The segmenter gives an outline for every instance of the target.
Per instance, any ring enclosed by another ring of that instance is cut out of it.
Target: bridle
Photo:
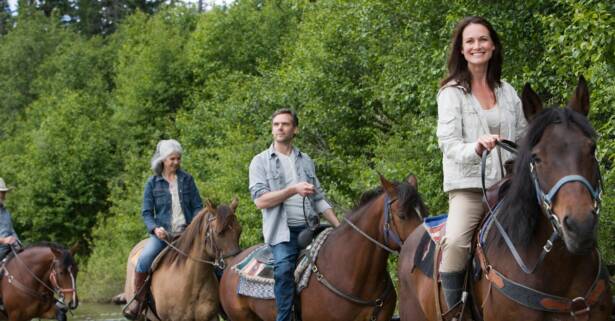
[[[393,220],[391,208],[392,204],[399,200],[396,198],[391,198],[385,192],[383,216],[383,232],[385,243],[389,243],[390,239],[401,248],[403,244]],[[344,221],[350,225],[353,229],[373,243],[381,248],[394,255],[399,255],[399,251],[393,249],[370,236],[359,228],[346,217],[344,217]],[[417,206],[414,210],[421,221],[423,220],[418,207]]]
[[[48,272],[44,274],[49,274],[48,281],[51,286],[36,275],[21,258],[12,245],[10,248],[15,258],[19,262],[38,284],[42,285],[47,290],[52,293],[51,297],[46,296],[28,287],[14,277],[15,276],[9,272],[5,263],[2,268],[8,277],[8,282],[17,288],[34,297],[42,301],[46,301],[50,300],[56,303],[61,308],[66,309],[66,305],[64,301],[67,293],[72,297],[71,305],[70,303],[68,307],[72,309],[76,308],[77,296],[76,283],[76,279],[73,272],[73,266],[71,265],[67,268],[71,281],[71,288],[64,288],[59,285],[57,278],[58,271],[56,271],[57,259],[53,259]]]
[[[584,177],[579,175],[567,175],[558,180],[554,186],[546,193],[541,189],[536,169],[535,159],[532,158],[529,165],[531,178],[536,194],[539,203],[544,213],[552,226],[553,234],[559,237],[563,237],[563,234],[560,221],[553,210],[553,205],[554,199],[558,192],[565,184],[573,182],[580,182],[588,191],[594,203],[594,215],[599,216],[602,192],[602,180],[599,166],[597,167],[598,183],[597,188],[594,188],[590,182]],[[594,160],[598,163],[596,156],[594,154]]]
[[[212,227],[211,223],[217,219],[217,217],[208,212],[208,217],[203,218],[207,220],[207,224],[205,234],[205,246],[211,246],[215,255],[214,260],[210,260],[206,258],[195,257],[185,252],[178,248],[166,239],[163,239],[163,242],[167,244],[170,248],[182,255],[194,261],[211,265],[217,268],[221,269],[225,269],[226,265],[225,259],[227,259],[236,255],[242,250],[239,248],[232,252],[224,255],[217,245],[213,234]]]
[[[552,232],[549,238],[542,247],[542,250],[536,263],[532,268],[528,268],[517,251],[508,234],[498,220],[497,215],[487,202],[486,203],[490,213],[498,230],[512,254],[519,267],[527,274],[532,274],[552,249],[555,243],[558,239],[563,238],[563,233],[559,219],[553,210],[554,199],[559,191],[565,184],[573,182],[580,182],[588,191],[594,202],[594,215],[599,216],[602,192],[602,180],[599,166],[597,166],[598,183],[598,187],[594,188],[590,182],[584,177],[580,175],[567,175],[559,179],[549,191],[545,193],[540,186],[537,172],[535,159],[533,158],[529,161],[530,176],[541,211],[550,223],[552,228]],[[513,142],[505,140],[495,142],[497,146],[506,150],[511,153],[518,154],[518,146]],[[486,200],[485,175],[485,170],[486,158],[489,152],[486,149],[483,153],[481,163],[481,173],[483,193]],[[594,158],[598,164],[598,160],[594,154]]]
[[[76,280],[73,271],[72,272],[73,267],[72,265],[67,268],[67,270],[70,276],[71,282],[71,288],[62,288],[59,284],[57,278],[57,272],[55,268],[56,264],[54,262],[54,266],[51,271],[49,277],[50,282],[56,293],[60,297],[59,301],[63,303],[66,295],[72,296],[72,302],[77,302]]]

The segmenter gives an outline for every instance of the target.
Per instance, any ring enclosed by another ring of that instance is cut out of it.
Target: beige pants
[[[442,261],[438,271],[443,272],[455,272],[465,270],[473,234],[475,230],[480,223],[483,214],[482,195],[481,191],[463,189],[449,192],[449,210],[445,236],[441,239]]]

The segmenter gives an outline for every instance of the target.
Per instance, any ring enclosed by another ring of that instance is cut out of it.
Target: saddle
[[[464,304],[458,304],[448,311],[443,311],[440,302],[441,283],[439,272],[439,266],[441,262],[442,256],[438,235],[434,240],[434,236],[428,228],[422,236],[414,256],[414,262],[413,269],[417,268],[426,276],[433,280],[436,306],[437,313],[441,314],[441,321],[450,321],[457,317],[463,313],[463,320],[482,320],[474,315],[474,311],[468,311],[464,306],[468,304],[473,305],[471,296]],[[466,269],[466,279],[464,287],[464,292],[470,292],[468,279],[469,280],[471,274],[475,277],[480,274],[480,265],[469,263],[470,266]],[[435,217],[442,220],[441,224],[443,229],[445,229],[446,223],[446,215]],[[476,242],[471,243],[474,248]],[[469,262],[475,262],[472,258]],[[474,253],[473,248],[470,253]]]
[[[134,289],[135,294],[139,291],[146,291],[145,298],[145,302],[141,306],[141,310],[138,314],[142,316],[147,314],[148,309],[159,321],[160,319],[156,311],[156,306],[154,298],[151,294],[150,288],[152,275],[157,269],[160,265],[162,259],[171,249],[168,245],[158,254],[152,263],[151,268],[143,285],[143,289]],[[131,253],[131,255],[129,258],[130,265],[132,265],[132,270],[136,266],[138,258],[143,250],[145,243],[143,246],[137,250]],[[177,234],[172,238],[171,244],[174,244],[177,240],[181,234]],[[141,242],[146,241],[142,240]]]
[[[265,244],[255,249],[251,253],[238,263],[231,267],[232,270],[239,274],[238,294],[261,299],[274,299],[274,276],[273,272],[274,264],[273,256],[270,247]],[[305,250],[301,251],[298,258],[294,276],[297,287],[297,293],[307,286],[311,272],[311,262],[315,260],[322,245],[333,228],[327,228],[318,235]]]
[[[441,215],[434,217],[430,217],[425,220],[423,224],[426,231],[420,241],[414,256],[414,268],[418,268],[424,275],[434,280],[434,284],[436,296],[436,306],[438,310],[442,315],[442,320],[447,321],[452,319],[462,313],[464,313],[464,320],[472,319],[477,320],[482,319],[478,313],[478,309],[475,308],[471,297],[467,300],[465,304],[469,302],[472,309],[467,314],[461,311],[467,311],[464,305],[460,304],[454,307],[446,313],[442,312],[439,303],[440,293],[439,266],[442,260],[439,244],[441,238],[445,235],[447,215]],[[466,269],[466,279],[464,291],[470,293],[470,277],[477,281],[481,276],[482,271],[480,263],[474,255],[476,248],[480,230],[484,228],[485,222],[489,221],[489,216],[492,214],[490,209],[495,209],[505,195],[510,186],[511,180],[510,174],[486,190],[483,202],[483,206],[487,215],[484,215],[479,227],[475,232],[472,240],[470,252],[471,256]]]

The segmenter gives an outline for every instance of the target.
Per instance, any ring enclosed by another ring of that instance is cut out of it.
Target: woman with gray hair
[[[165,240],[170,241],[173,237],[182,232],[185,227],[191,222],[193,218],[203,207],[199,192],[192,176],[180,169],[182,147],[176,140],[171,139],[159,141],[150,165],[155,175],[149,177],[145,185],[141,214],[150,236],[148,241],[140,255],[136,265],[134,281],[135,297],[124,310],[124,317],[133,320],[138,316],[147,291],[141,289],[144,284],[151,265],[156,256],[167,246]]]

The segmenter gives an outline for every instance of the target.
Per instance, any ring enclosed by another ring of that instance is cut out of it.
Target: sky
[[[204,0],[203,2],[208,5],[215,4],[221,5],[222,4],[230,4],[235,0]],[[16,5],[18,0],[10,0],[8,1],[12,11],[16,11]],[[182,0],[183,2],[196,4],[199,1],[195,0]]]

